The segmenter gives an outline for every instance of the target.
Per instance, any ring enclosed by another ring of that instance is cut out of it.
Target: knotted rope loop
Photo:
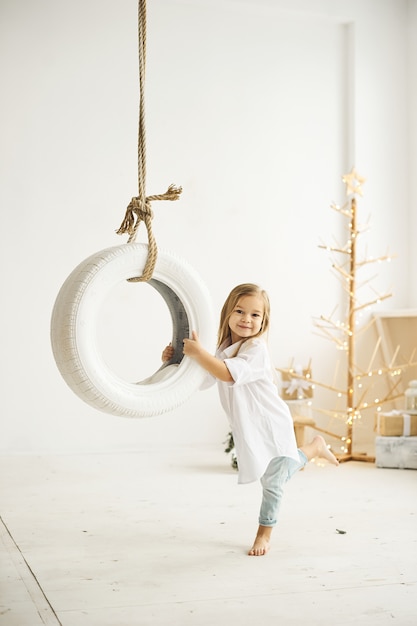
[[[183,188],[170,185],[167,191],[163,194],[153,195],[146,197],[144,201],[139,197],[133,197],[128,206],[122,223],[117,231],[117,234],[129,234],[128,243],[133,243],[136,238],[137,231],[141,222],[144,222],[147,230],[148,240],[148,257],[142,275],[138,277],[127,279],[131,282],[148,281],[152,276],[155,266],[158,252],[156,242],[153,234],[152,227],[153,212],[151,206],[151,202],[157,200],[178,200]]]
[[[131,281],[148,281],[152,277],[157,257],[157,246],[152,230],[152,224],[153,214],[150,202],[154,200],[178,200],[183,188],[171,185],[164,194],[146,196],[146,144],[145,121],[145,96],[146,52],[146,0],[138,0],[138,22],[139,56],[139,85],[140,89],[138,143],[138,196],[132,198],[126,210],[125,217],[116,234],[129,234],[128,244],[135,241],[137,231],[141,221],[145,223],[148,235],[148,258],[143,273],[141,277],[129,279]]]
[[[137,231],[141,221],[144,221],[146,225],[153,219],[153,213],[149,199],[146,197],[144,203],[140,197],[133,197],[130,202],[126,210],[125,216],[122,223],[117,231],[117,234],[129,234],[128,244],[135,241]]]

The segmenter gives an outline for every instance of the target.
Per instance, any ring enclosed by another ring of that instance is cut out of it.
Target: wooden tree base
[[[355,453],[342,455],[341,456],[335,455],[340,464],[346,462],[351,461],[357,461],[374,463],[375,462],[375,458],[376,457],[367,455],[367,453]]]

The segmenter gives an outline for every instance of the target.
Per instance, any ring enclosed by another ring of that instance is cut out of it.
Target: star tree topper
[[[358,174],[354,166],[350,173],[342,176],[342,180],[346,185],[346,195],[354,194],[356,193],[363,196],[362,185],[365,183],[366,179]]]

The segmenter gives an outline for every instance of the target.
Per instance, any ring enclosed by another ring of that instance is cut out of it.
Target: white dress
[[[297,449],[292,417],[288,407],[279,396],[273,377],[273,371],[267,345],[263,337],[245,341],[236,356],[232,356],[236,352],[238,344],[219,348],[216,353],[216,357],[224,361],[234,381],[230,382],[217,381],[221,404],[229,419],[235,445],[239,471],[238,483],[249,483],[261,478],[272,458],[279,457],[289,457],[299,463],[300,459]]]

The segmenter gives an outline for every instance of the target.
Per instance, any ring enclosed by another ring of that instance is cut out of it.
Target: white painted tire
[[[125,381],[111,371],[102,358],[97,344],[96,329],[97,316],[104,299],[115,285],[132,277],[141,275],[147,258],[148,246],[144,244],[125,244],[100,251],[86,259],[71,273],[59,291],[53,310],[51,322],[51,340],[54,357],[59,370],[65,381],[77,396],[98,410],[118,416],[133,417],[149,417],[170,411],[182,404],[200,387],[205,377],[205,372],[195,361],[182,355],[183,338],[190,335],[191,330],[196,330],[203,344],[212,350],[214,330],[211,304],[208,292],[198,275],[188,264],[166,252],[159,251],[153,276],[149,283],[162,295],[170,310],[173,326],[172,344],[175,351],[173,359],[148,379],[139,383]]]

